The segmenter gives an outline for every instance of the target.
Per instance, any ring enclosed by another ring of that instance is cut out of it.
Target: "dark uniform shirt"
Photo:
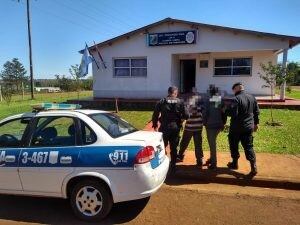
[[[255,125],[259,124],[259,108],[256,100],[254,96],[247,94],[243,91],[237,92],[230,107],[226,112],[231,118],[230,129],[231,132],[246,132],[252,130],[253,130],[254,126]]]
[[[162,99],[157,103],[152,118],[153,127],[158,127],[158,120],[161,124],[160,130],[162,131],[166,129],[180,129],[182,125],[182,120],[188,119],[189,118],[189,114],[185,107],[183,103],[180,99],[172,97],[167,97]],[[160,118],[159,119],[159,114],[161,114]]]

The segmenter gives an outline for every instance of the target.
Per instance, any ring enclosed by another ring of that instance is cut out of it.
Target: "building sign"
[[[156,33],[148,34],[148,45],[151,46],[169,45],[188,44],[195,44],[196,42],[196,31],[194,30],[192,31],[182,31],[176,32],[160,33]]]

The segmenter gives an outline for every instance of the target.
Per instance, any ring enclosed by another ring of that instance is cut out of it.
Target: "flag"
[[[79,69],[80,75],[80,77],[85,77],[88,73],[88,67],[91,62],[92,62],[92,58],[89,53],[88,47],[86,44],[84,51]]]

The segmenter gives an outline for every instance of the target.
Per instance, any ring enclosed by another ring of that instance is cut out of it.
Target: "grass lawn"
[[[291,98],[300,99],[300,86],[294,86],[292,87],[291,88],[291,92],[289,93],[290,92],[286,92],[286,96]]]
[[[269,109],[262,109],[260,119],[260,127],[258,132],[254,134],[254,143],[256,152],[264,152],[286,154],[300,154],[300,111],[277,109],[274,110],[274,119],[283,123],[283,126],[279,127],[271,127],[264,124],[270,119],[270,113]],[[77,98],[77,92],[72,92],[68,93],[36,94],[36,100],[29,100],[29,96],[26,96],[25,100],[23,100],[19,97],[14,97],[10,106],[7,106],[5,102],[0,102],[0,120],[10,115],[31,111],[31,104],[42,102],[62,102],[71,99]],[[151,119],[152,111],[120,111],[119,115],[139,129],[143,129],[147,123]],[[218,151],[228,151],[227,133],[221,132],[218,138]],[[208,150],[208,144],[206,138],[205,130],[203,130],[203,146],[204,150]],[[92,91],[82,92],[81,91],[80,98],[92,96]],[[193,143],[190,143],[189,149],[194,150]]]
[[[300,101],[300,86],[292,86],[291,88],[291,92],[286,91],[286,97],[290,98],[299,99]],[[278,89],[277,87],[276,92],[279,96],[280,92],[279,87]]]
[[[277,109],[273,111],[275,120],[283,123],[283,126],[277,127],[272,127],[265,125],[265,122],[269,120],[270,116],[270,111],[267,109],[261,109],[260,124],[259,131],[254,134],[254,145],[256,152],[263,152],[285,154],[300,154],[300,111]],[[152,112],[148,111],[123,111],[118,114],[138,128],[141,129],[145,126],[146,122],[150,120]],[[229,150],[227,138],[228,133],[221,132],[218,137],[218,151],[227,151]],[[203,150],[209,150],[206,135],[205,128],[203,131]],[[191,150],[195,149],[192,141],[189,146],[190,151]]]
[[[35,98],[34,100],[30,100],[30,95],[25,95],[23,101],[20,95],[11,97],[13,98],[9,106],[7,105],[5,101],[0,102],[0,120],[8,116],[17,114],[19,113],[28,112],[32,111],[31,105],[34,104],[44,102],[63,102],[67,100],[68,99],[77,99],[77,92],[63,92],[59,93],[41,93],[35,94]],[[84,91],[80,92],[80,98],[83,98],[92,96],[92,91]]]

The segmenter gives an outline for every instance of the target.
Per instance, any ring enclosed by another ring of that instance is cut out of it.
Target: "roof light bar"
[[[45,110],[71,110],[80,109],[81,107],[81,105],[77,104],[73,104],[57,103],[41,103],[32,106],[33,109],[38,111]]]

